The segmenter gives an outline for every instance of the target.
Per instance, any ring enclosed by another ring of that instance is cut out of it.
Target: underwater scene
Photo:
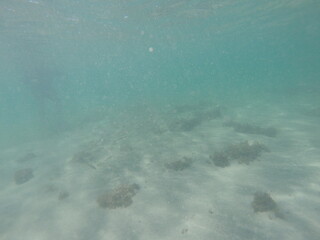
[[[320,1],[315,0],[56,0],[0,0],[0,240],[271,240],[319,240],[320,234]]]

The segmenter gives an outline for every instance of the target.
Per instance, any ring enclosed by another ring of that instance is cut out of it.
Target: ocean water
[[[13,240],[24,239],[213,239],[319,239],[320,230],[320,164],[320,2],[315,0],[170,0],[107,0],[1,0],[0,6],[0,239]]]

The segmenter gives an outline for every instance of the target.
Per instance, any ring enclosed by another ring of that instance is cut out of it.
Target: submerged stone
[[[171,124],[170,124],[169,128],[173,131],[181,131],[186,132],[191,131],[196,127],[201,124],[201,119],[200,119],[196,117],[191,117],[193,118],[182,118],[176,121]]]
[[[221,152],[217,152],[212,156],[210,156],[210,157],[213,162],[215,166],[219,167],[223,167],[223,168],[228,166],[230,165],[230,161],[228,156],[225,153]]]
[[[274,211],[277,209],[277,205],[275,202],[268,193],[262,192],[256,192],[254,195],[254,199],[251,205],[253,206],[254,212],[261,212]]]
[[[183,160],[180,160],[174,161],[170,163],[168,163],[165,165],[167,169],[173,170],[176,171],[181,171],[185,169],[190,167],[192,163],[192,160],[190,158],[184,157]]]
[[[117,208],[124,208],[130,206],[133,202],[132,198],[136,195],[137,192],[140,188],[138,184],[123,184],[109,192],[104,193],[97,197],[97,201],[98,205],[102,208],[116,209]]]
[[[29,153],[28,153],[21,157],[16,161],[20,162],[26,162],[34,159],[38,156],[32,152],[31,152]]]
[[[255,142],[245,141],[230,146],[225,150],[225,154],[230,158],[232,159],[236,159],[239,163],[243,163],[248,164],[253,161],[257,159],[263,152],[269,152],[268,148],[264,145],[258,142]]]
[[[28,181],[34,177],[33,172],[34,171],[30,168],[26,168],[24,169],[23,169],[16,171],[14,175],[14,179],[15,183],[19,185],[24,183]]]
[[[58,196],[58,200],[60,200],[60,201],[65,199],[69,197],[69,193],[66,191],[60,191]]]
[[[276,128],[272,127],[263,127],[252,124],[246,123],[241,123],[233,121],[228,121],[230,122],[226,122],[224,125],[228,127],[232,127],[234,130],[235,131],[240,133],[251,134],[261,135],[269,137],[276,137],[278,131]]]
[[[241,164],[249,164],[253,161],[257,159],[264,152],[269,152],[269,150],[265,145],[258,142],[252,141],[246,141],[235,144],[229,146],[223,150],[215,152],[210,158],[216,166],[221,167],[225,167],[229,166],[232,161],[236,161]]]

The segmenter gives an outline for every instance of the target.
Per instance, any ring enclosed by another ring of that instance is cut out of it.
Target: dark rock
[[[304,109],[303,113],[308,116],[313,117],[320,117],[320,107],[313,107],[315,108],[305,109]]]
[[[32,153],[28,153],[21,157],[16,161],[20,162],[26,162],[32,160],[37,157],[37,155],[31,152]]]
[[[222,152],[217,152],[212,156],[210,156],[211,159],[215,165],[215,166],[222,167],[226,167],[230,165],[229,157],[224,153]]]
[[[225,153],[229,158],[238,160],[239,163],[243,163],[248,164],[256,159],[265,151],[269,151],[266,146],[258,142],[253,142],[245,141],[229,146],[225,151]]]
[[[97,201],[98,205],[102,208],[116,209],[117,208],[123,208],[127,207],[131,205],[133,201],[132,199],[140,188],[138,184],[123,184],[109,192],[104,193],[97,197]]]
[[[33,172],[34,171],[30,168],[25,168],[27,169],[22,169],[15,172],[14,177],[14,179],[15,183],[19,185],[24,183],[27,182],[34,177]]]
[[[169,163],[168,163],[165,165],[167,169],[170,169],[176,171],[181,171],[185,169],[190,167],[192,163],[192,160],[190,158],[184,157],[183,160],[179,160]]]
[[[60,200],[60,201],[65,199],[69,197],[69,193],[66,191],[61,191],[58,196],[58,200]]]
[[[273,199],[272,199],[268,193],[262,192],[256,192],[254,195],[254,199],[251,205],[253,206],[254,212],[261,212],[274,211],[277,209],[277,205]]]
[[[262,153],[263,152],[269,152],[268,148],[264,145],[258,142],[253,142],[245,141],[237,144],[230,145],[230,146],[221,151],[215,152],[213,156],[210,156],[211,159],[216,166],[221,167],[225,167],[229,166],[232,161],[237,161],[240,163],[249,164],[253,161],[257,159]]]
[[[276,128],[272,127],[261,127],[256,125],[245,123],[240,123],[233,121],[228,121],[230,122],[226,122],[224,125],[228,127],[232,127],[234,130],[235,131],[240,133],[251,134],[262,135],[270,137],[276,137],[276,136],[278,132]]]
[[[182,118],[176,121],[169,126],[169,128],[173,131],[182,131],[186,132],[191,131],[196,127],[201,124],[201,120],[198,118],[193,117],[191,118]]]

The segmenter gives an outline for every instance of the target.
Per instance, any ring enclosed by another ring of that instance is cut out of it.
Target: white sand
[[[280,107],[252,105],[228,110],[229,117],[241,121],[250,120],[261,125],[274,126],[280,129],[278,136],[274,138],[257,135],[237,133],[232,129],[222,125],[223,119],[205,121],[191,131],[169,131],[165,123],[175,118],[175,114],[148,111],[140,114],[123,114],[120,121],[106,120],[86,126],[81,131],[70,133],[45,142],[30,143],[3,151],[0,156],[0,240],[82,240],[137,239],[141,240],[188,239],[206,240],[211,239],[227,240],[248,239],[262,239],[318,240],[320,235],[320,167],[319,132],[318,119],[305,116],[296,112],[288,112]],[[265,144],[270,150],[248,166],[234,162],[229,167],[221,168],[214,165],[210,160],[209,155],[231,143],[237,143],[246,140],[257,140]],[[137,183],[141,188],[133,198],[133,204],[126,208],[108,209],[100,208],[96,201],[98,195],[114,188],[123,183]],[[271,212],[263,213],[254,213],[251,204],[255,191],[267,191],[278,205],[285,219],[276,218]],[[98,146],[100,153],[88,164],[72,161],[73,154],[92,146]],[[19,186],[13,181],[14,171],[25,168],[33,168],[34,178]],[[181,171],[170,170],[165,167],[166,163],[183,159],[183,157],[193,158],[191,167]],[[37,157],[24,161],[18,161],[21,157],[32,151]],[[57,198],[61,192],[68,192],[69,196],[61,201]]]

